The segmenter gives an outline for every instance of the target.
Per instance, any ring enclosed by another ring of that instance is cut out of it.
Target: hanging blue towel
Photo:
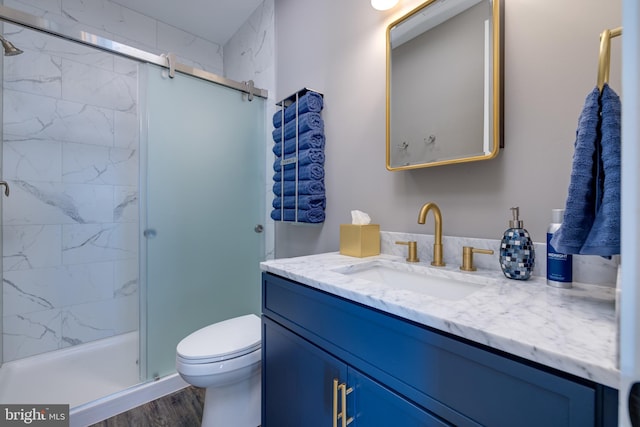
[[[605,83],[601,96],[601,123],[600,130],[601,164],[602,186],[599,190],[596,199],[596,214],[594,223],[579,254],[608,256],[620,254],[621,186],[621,105],[619,96]]]
[[[308,180],[298,181],[298,195],[325,195],[325,189],[323,181]],[[283,195],[282,187],[284,187],[284,196],[295,196],[296,192],[296,183],[293,181],[284,181],[282,182],[277,182],[273,184],[273,191],[276,196],[279,196]]]
[[[297,222],[314,223],[320,223],[324,221],[325,217],[325,213],[323,209],[298,209],[297,212]],[[296,221],[296,209],[284,209],[284,221]],[[282,218],[282,214],[280,209],[274,209],[271,213],[271,217],[273,220],[280,221]]]
[[[324,209],[326,206],[326,199],[324,195],[300,195],[297,200],[297,208],[302,209]],[[272,202],[272,208],[279,209],[284,206],[285,209],[296,209],[296,196],[286,196],[284,197],[275,197]]]
[[[554,234],[550,242],[553,248],[558,252],[566,254],[579,254],[595,219],[595,199],[596,195],[595,186],[597,170],[596,146],[599,142],[598,137],[599,115],[599,103],[600,91],[596,87],[587,97],[579,119],[573,159],[573,163],[565,211],[562,225]]]
[[[298,115],[308,112],[320,112],[323,108],[323,99],[321,95],[315,92],[310,91],[299,98],[298,103],[294,102],[283,110],[285,111],[280,110],[273,115],[273,124],[276,129],[282,125],[282,120],[283,114],[285,124],[295,118],[296,112],[296,106]]]
[[[297,176],[298,180],[320,180],[324,178],[324,167],[316,163],[312,163],[312,164],[301,166],[298,169]],[[296,178],[296,172],[295,168],[291,169],[286,169],[284,173],[284,181],[294,181]],[[282,172],[276,172],[273,177],[274,182],[279,182],[282,178]]]
[[[319,113],[313,112],[309,112],[303,114],[298,117],[298,136],[310,130],[324,131],[324,123]],[[296,121],[292,120],[284,125],[284,140],[296,137]],[[272,135],[274,142],[282,142],[282,127],[277,127],[272,133]]]
[[[323,165],[325,160],[324,153],[322,149],[305,149],[298,152],[298,165],[301,166],[307,165],[313,163]],[[277,157],[274,162],[273,167],[274,171],[278,172],[282,169],[281,161],[281,157]],[[295,164],[291,163],[284,166],[285,170],[295,168]]]
[[[319,130],[311,130],[313,131],[308,131],[299,135],[298,140],[298,151],[312,148],[319,149],[323,149],[325,144],[325,137],[323,131]],[[284,149],[285,154],[293,154],[296,150],[296,138],[294,137],[289,139],[285,140]],[[273,147],[272,151],[277,157],[282,155],[282,142],[276,142]]]

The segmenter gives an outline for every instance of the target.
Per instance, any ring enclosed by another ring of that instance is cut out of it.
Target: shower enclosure
[[[146,99],[148,140],[146,195],[147,240],[146,299],[147,378],[160,376],[175,371],[175,344],[190,332],[217,321],[248,313],[260,313],[260,288],[259,265],[264,253],[261,225],[265,217],[264,100],[245,102],[237,91],[203,82],[197,78],[185,76],[171,80],[164,77],[156,66],[148,66],[146,76],[148,82]]]
[[[264,240],[260,225],[265,219],[265,92],[258,89],[257,95],[243,93],[244,86],[111,41],[85,35],[81,44],[68,39],[73,35],[53,32],[44,22],[0,6],[0,13],[5,21],[3,35],[25,53],[4,58],[2,93],[2,179],[8,182],[12,192],[2,200],[3,293],[2,302],[2,363],[0,370],[0,403],[68,403],[73,407],[104,395],[87,392],[92,385],[132,373],[109,392],[174,373],[175,347],[178,341],[192,331],[219,320],[259,310],[259,262],[264,256]],[[14,369],[29,361],[29,369],[47,378],[19,379],[19,387],[10,386]],[[74,366],[36,369],[39,362],[56,358],[57,353]],[[122,365],[100,380],[97,372],[114,359],[122,359]],[[65,385],[81,390],[81,397],[65,397]],[[74,373],[91,384],[72,384]],[[89,361],[81,359],[85,349],[95,349]],[[108,357],[112,345],[121,347]]]

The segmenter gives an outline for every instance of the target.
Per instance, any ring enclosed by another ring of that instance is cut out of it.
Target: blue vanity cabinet
[[[304,420],[310,420],[310,425],[331,426],[333,411],[333,378],[347,380],[347,365],[339,360],[281,326],[263,317],[262,352],[263,360],[268,360],[269,364],[263,364],[262,373],[263,398],[262,415],[262,427],[280,427],[305,425]]]
[[[353,426],[393,426],[452,427],[448,423],[390,390],[352,367],[349,367],[349,372],[346,384],[354,390],[347,397],[347,417],[354,420]]]
[[[342,426],[342,393],[345,393],[346,409],[346,421],[350,427],[365,426],[411,426],[442,427],[451,426],[356,370],[306,340],[265,317],[263,321],[263,359],[270,361],[263,365],[263,402],[262,427],[332,426],[334,419],[338,426]],[[338,404],[334,410],[334,397]],[[343,390],[336,387],[344,384]]]
[[[617,396],[615,390],[473,343],[269,273],[263,273],[262,287],[263,295],[263,427],[310,426],[333,426],[333,378],[353,391],[346,395],[347,416],[355,427],[396,426],[443,426],[540,427],[611,427],[617,424]]]

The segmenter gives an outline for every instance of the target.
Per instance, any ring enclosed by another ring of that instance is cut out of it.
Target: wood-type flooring
[[[92,425],[91,427],[196,427],[201,425],[202,411],[204,403],[204,389],[191,386],[177,392],[132,409],[128,411]]]

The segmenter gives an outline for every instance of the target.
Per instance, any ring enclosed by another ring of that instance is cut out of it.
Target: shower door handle
[[[8,182],[4,181],[0,181],[0,187],[3,186],[5,187],[4,193],[6,197],[8,197],[10,193],[10,190]]]

